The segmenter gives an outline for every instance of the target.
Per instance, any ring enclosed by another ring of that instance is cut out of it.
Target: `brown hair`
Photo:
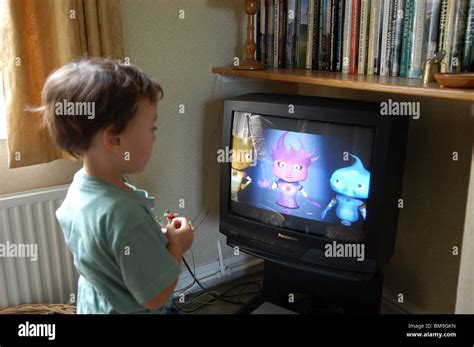
[[[53,72],[47,79],[42,91],[42,106],[36,109],[43,112],[43,121],[56,144],[77,158],[87,151],[95,134],[100,130],[112,125],[112,131],[117,134],[123,132],[134,117],[139,101],[144,98],[153,103],[163,98],[163,91],[158,83],[135,66],[125,64],[118,60],[95,58],[86,58],[67,64]],[[58,115],[57,109],[64,105],[94,105],[94,118],[75,113]]]

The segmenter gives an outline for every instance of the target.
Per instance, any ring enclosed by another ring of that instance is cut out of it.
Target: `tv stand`
[[[379,314],[380,310],[384,276],[382,272],[378,271],[373,278],[367,281],[358,281],[326,276],[310,272],[269,261],[265,261],[264,276],[264,287],[263,300],[298,313],[319,314],[349,314],[353,313],[374,314]]]

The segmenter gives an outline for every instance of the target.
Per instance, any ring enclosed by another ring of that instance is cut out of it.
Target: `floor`
[[[185,314],[225,314],[248,313],[257,308],[254,313],[273,314],[292,313],[280,307],[267,303],[259,307],[262,301],[260,293],[263,287],[263,272],[260,272],[242,277],[235,280],[218,285],[209,289],[208,294],[196,293],[185,297],[185,303],[176,303],[181,309],[180,313]],[[395,314],[400,312],[394,310],[390,305],[383,302],[382,301],[381,314]],[[218,294],[223,295],[221,300],[215,300]]]

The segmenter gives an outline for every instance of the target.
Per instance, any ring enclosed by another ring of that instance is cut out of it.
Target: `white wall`
[[[154,155],[145,172],[130,178],[132,182],[152,192],[156,197],[157,212],[170,208],[192,218],[209,208],[209,216],[197,231],[193,248],[197,264],[204,264],[214,261],[217,256],[216,243],[218,239],[225,239],[218,231],[218,168],[216,151],[220,145],[221,122],[224,98],[254,91],[272,91],[297,93],[297,85],[260,82],[223,82],[210,71],[213,66],[230,66],[235,56],[242,58],[246,24],[244,20],[243,1],[189,0],[158,1],[138,0],[122,0],[125,46],[125,52],[132,62],[157,79],[164,89],[165,96],[159,106],[158,129]],[[229,247],[224,248],[224,257],[232,257],[233,253]],[[179,107],[182,103],[185,107],[185,114],[179,114]],[[184,198],[185,208],[179,209],[179,200]],[[180,10],[184,10],[184,20],[178,17]],[[216,133],[209,151],[209,145],[215,129]],[[208,154],[210,159],[205,161]]]

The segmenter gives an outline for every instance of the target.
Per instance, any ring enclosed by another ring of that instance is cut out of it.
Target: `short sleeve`
[[[167,249],[164,235],[158,235],[163,232],[157,226],[153,225],[149,218],[144,218],[144,220],[131,230],[124,232],[114,246],[115,257],[120,269],[125,284],[128,289],[137,302],[142,305],[169,286],[180,275],[180,269],[176,261],[170,254]]]

